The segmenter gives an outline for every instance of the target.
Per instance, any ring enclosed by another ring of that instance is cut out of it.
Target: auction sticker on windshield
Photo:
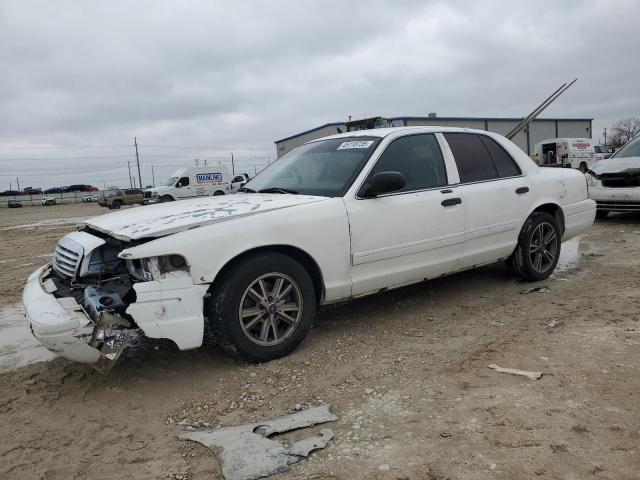
[[[370,147],[374,142],[375,141],[349,141],[341,143],[338,147],[337,150],[349,149],[366,149]]]

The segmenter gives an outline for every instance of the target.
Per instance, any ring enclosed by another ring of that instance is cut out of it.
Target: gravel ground
[[[327,403],[340,420],[308,430],[310,434],[328,426],[336,435],[329,445],[274,479],[458,479],[587,478],[636,479],[640,470],[640,338],[637,320],[640,316],[640,216],[617,215],[598,223],[578,240],[564,245],[563,270],[541,284],[550,287],[547,293],[520,294],[528,285],[513,279],[500,264],[366,298],[322,311],[306,342],[286,359],[255,366],[233,360],[211,347],[181,353],[168,342],[140,341],[106,377],[87,367],[59,359],[19,366],[30,359],[43,360],[30,340],[17,306],[25,276],[48,259],[58,237],[73,228],[74,220],[105,211],[94,204],[0,210],[1,268],[0,357],[4,371],[0,377],[0,479],[118,479],[161,478],[190,480],[222,478],[216,457],[205,447],[175,438],[186,428],[177,424],[184,419],[228,426],[292,412],[295,407]],[[493,363],[506,367],[544,372],[538,381],[494,371],[486,367]]]

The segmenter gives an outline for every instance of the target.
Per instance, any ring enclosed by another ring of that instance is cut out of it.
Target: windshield
[[[291,193],[297,193],[332,197],[344,195],[364,164],[376,147],[381,138],[375,137],[351,137],[335,139],[322,140],[301,146],[288,153],[274,162],[247,183],[244,189],[258,192],[267,189],[285,190]]]
[[[174,186],[174,185],[178,179],[178,177],[170,177],[164,184],[163,182],[163,186]]]
[[[640,135],[637,136],[613,154],[611,158],[637,157],[640,157]]]

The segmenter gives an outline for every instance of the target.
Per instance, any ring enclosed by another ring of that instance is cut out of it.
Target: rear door
[[[394,171],[402,173],[406,181],[404,189],[372,198],[344,198],[349,219],[351,238],[352,288],[354,296],[418,281],[455,270],[463,248],[464,236],[464,211],[455,188],[448,186],[447,170],[439,142],[435,134],[417,134],[400,137],[391,141],[379,158],[367,178],[382,171]]]
[[[460,181],[456,188],[462,199],[464,210],[465,251],[462,261],[464,267],[488,263],[509,256],[515,247],[521,226],[533,202],[532,186],[515,161],[499,143],[488,135],[455,132],[444,134],[458,169]]]

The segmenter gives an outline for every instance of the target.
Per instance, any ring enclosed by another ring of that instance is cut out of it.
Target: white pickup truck
[[[343,301],[499,261],[506,261],[514,274],[527,281],[543,280],[555,270],[562,243],[591,227],[596,213],[595,202],[588,198],[585,176],[576,170],[538,168],[523,151],[504,137],[484,131],[444,127],[403,127],[351,132],[315,140],[296,148],[270,165],[231,197],[210,197],[149,206],[108,214],[85,221],[82,228],[59,239],[52,262],[38,269],[28,279],[22,300],[35,337],[53,351],[72,360],[100,365],[115,360],[127,343],[128,334],[135,328],[148,337],[172,339],[180,349],[199,348],[206,333],[226,350],[251,361],[265,361],[288,354],[303,340],[312,325],[318,306]]]

